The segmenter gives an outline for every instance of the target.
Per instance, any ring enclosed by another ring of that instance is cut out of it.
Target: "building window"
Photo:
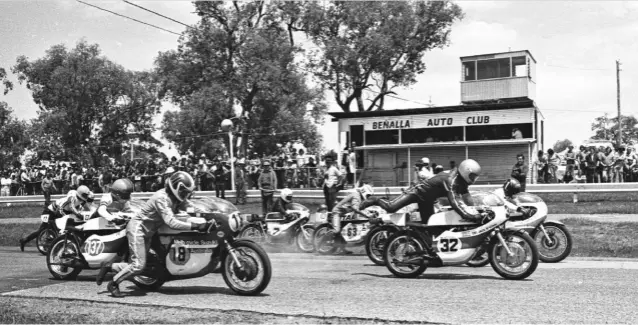
[[[483,60],[477,61],[477,78],[478,80],[498,78],[505,78],[511,76],[510,58],[502,58],[504,59],[499,59]]]
[[[467,126],[467,141],[496,140],[505,140],[517,138],[532,138],[533,134],[532,129],[534,124],[530,123],[525,123],[521,124],[499,125],[471,126]]]
[[[512,60],[512,76],[517,77],[523,77],[528,76],[528,66],[527,61],[525,56],[522,56],[518,57],[513,57]]]
[[[394,144],[399,144],[399,130],[379,130],[377,131],[366,131],[365,133],[366,145]]]
[[[418,143],[441,142],[463,141],[463,127],[450,127],[448,128],[430,128],[408,129],[401,130],[402,143]]]
[[[463,62],[463,73],[464,77],[463,80],[465,81],[469,81],[476,80],[476,61],[471,61],[469,62]]]

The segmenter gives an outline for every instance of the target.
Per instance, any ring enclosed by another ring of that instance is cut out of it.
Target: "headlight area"
[[[242,220],[238,212],[234,212],[232,213],[231,213],[228,219],[229,227],[232,232],[236,232],[237,231],[241,228],[242,224]]]

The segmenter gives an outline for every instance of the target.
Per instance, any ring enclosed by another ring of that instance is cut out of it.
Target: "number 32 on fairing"
[[[454,253],[458,251],[461,247],[461,243],[460,239],[451,237],[449,238],[440,238],[437,245],[438,251],[444,253]]]

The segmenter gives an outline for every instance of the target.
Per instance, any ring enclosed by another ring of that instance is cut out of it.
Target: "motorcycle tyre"
[[[543,226],[546,227],[551,226],[559,229],[565,234],[567,242],[566,243],[566,247],[564,252],[558,256],[553,258],[543,256],[539,251],[539,260],[545,263],[557,263],[563,260],[568,257],[571,252],[573,245],[573,240],[571,234],[568,229],[564,225],[558,224],[549,224],[544,223]],[[542,231],[538,230],[534,233],[534,240],[537,234],[542,234]]]
[[[48,255],[48,250],[44,248],[45,244],[41,244],[41,237],[47,233],[52,234],[53,239],[54,238],[49,245],[49,249],[51,248],[54,241],[57,236],[57,234],[54,230],[50,228],[46,228],[46,229],[40,232],[36,238],[36,246],[39,252],[43,255]]]
[[[73,271],[65,275],[61,275],[52,270],[51,259],[51,255],[52,249],[50,249],[46,256],[46,261],[48,270],[52,274],[55,279],[62,280],[75,280],[80,272],[82,271],[82,268],[73,268],[72,267]],[[60,236],[54,240],[50,246],[50,248],[54,248],[57,243],[65,240],[65,236]],[[80,252],[80,248],[75,241],[69,239],[69,244],[75,245],[78,253]]]
[[[226,271],[226,264],[229,259],[232,260],[228,253],[223,257],[221,266],[223,278],[227,286],[234,292],[243,296],[254,296],[260,294],[269,284],[272,274],[272,267],[271,262],[267,253],[260,245],[249,240],[238,240],[231,244],[235,249],[242,246],[248,247],[256,252],[262,260],[264,268],[264,277],[261,283],[255,289],[247,291],[238,290],[238,289],[232,286],[228,275]]]
[[[394,227],[390,226],[382,226],[376,228],[369,232],[366,236],[365,243],[365,247],[366,253],[370,260],[377,265],[381,266],[385,266],[385,260],[383,257],[384,251],[381,252],[382,255],[380,260],[376,258],[372,252],[372,248],[370,247],[371,241],[375,234],[379,232],[384,231],[388,232],[388,239],[398,230]],[[385,246],[384,249],[385,252]]]
[[[257,225],[253,224],[250,224],[246,226],[239,232],[238,239],[248,239],[260,245],[265,244],[266,242],[266,235],[261,227]],[[253,229],[253,231],[257,231],[261,234],[261,238],[260,240],[256,240],[252,237],[244,236],[244,234],[248,229]]]
[[[328,241],[329,237],[327,236],[331,236],[335,237],[337,234],[333,229],[329,229],[326,235],[320,238],[316,247],[315,248],[318,253],[322,255],[330,255],[335,253],[339,247],[338,244],[334,243],[333,244],[331,248],[327,250],[321,250],[321,249],[326,241]],[[335,238],[334,241],[339,241],[342,239],[338,238]],[[332,236],[327,234],[332,233]]]
[[[472,267],[478,268],[479,267],[483,267],[489,264],[490,264],[490,260],[489,255],[487,251],[483,250],[481,256],[484,256],[485,254],[486,258],[485,259],[480,261],[481,262],[473,262],[473,259],[472,259],[466,263],[467,266]]]
[[[145,291],[156,291],[163,286],[166,281],[163,273],[158,276],[153,276],[137,274],[129,278],[131,282],[132,282],[139,288]],[[150,259],[154,259],[158,260],[160,259],[157,253],[152,247],[147,254],[147,264]],[[139,280],[138,277],[142,277],[141,276],[156,280],[151,283],[145,283]],[[127,259],[130,264],[130,255]]]
[[[421,244],[423,248],[429,247],[421,234],[413,230],[401,230],[396,232],[388,238],[387,243],[384,249],[384,254],[383,256],[385,264],[388,270],[397,277],[402,278],[415,278],[419,276],[424,273],[427,268],[427,263],[422,264],[411,272],[407,273],[398,272],[391,267],[391,263],[388,262],[388,259],[390,243],[399,237],[408,235]]]
[[[310,245],[313,247],[310,249],[304,249],[302,244],[299,242],[304,240],[304,235],[303,230],[300,229],[295,237],[295,241],[296,245],[300,251],[307,253],[311,253],[315,251],[314,238],[314,236],[315,228],[309,225],[304,225],[300,227],[302,228],[306,228],[307,230],[312,232],[310,240]]]
[[[325,229],[328,231],[332,229],[332,226],[329,224],[322,224],[316,227],[315,227],[313,235],[313,245],[315,249],[316,252],[318,252],[318,247],[319,242],[318,241],[322,238],[318,238],[317,235],[319,233]]]
[[[493,254],[494,246],[500,243],[497,238],[494,238],[495,242],[488,246],[488,251],[490,263],[495,272],[505,279],[512,280],[522,280],[530,276],[536,269],[538,265],[539,261],[539,256],[538,249],[534,241],[530,235],[525,232],[516,232],[515,234],[520,237],[530,246],[532,255],[532,260],[531,265],[528,270],[523,273],[518,275],[514,275],[508,274],[500,270],[500,268],[496,266],[496,258]],[[508,237],[508,232],[502,233],[503,237]]]

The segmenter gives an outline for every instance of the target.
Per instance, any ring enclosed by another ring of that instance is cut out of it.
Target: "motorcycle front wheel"
[[[316,250],[319,254],[326,255],[332,254],[336,252],[339,246],[340,240],[337,233],[332,229],[326,231],[325,236],[322,236],[317,245]]]
[[[36,238],[36,245],[39,252],[43,255],[47,255],[48,252],[51,247],[52,242],[56,239],[57,235],[56,231],[50,228],[47,228],[40,232]]]
[[[383,226],[375,228],[367,234],[365,245],[366,253],[370,260],[377,265],[384,266],[385,262],[383,257],[384,249],[390,236],[392,236],[396,230],[396,228],[389,226]]]
[[[266,243],[266,235],[260,226],[259,226],[253,224],[249,225],[248,225],[241,230],[239,235],[238,238],[242,238],[249,239],[258,244],[262,245]]]
[[[74,240],[67,240],[63,235],[54,240],[48,253],[46,261],[48,269],[54,278],[61,280],[74,280],[82,270],[82,268],[76,268],[60,265],[63,260],[80,259],[80,249]]]
[[[295,239],[297,247],[303,252],[310,253],[314,252],[315,248],[313,240],[314,236],[315,229],[311,226],[307,225],[303,225],[297,234]]]
[[[539,254],[539,258],[542,262],[549,263],[556,263],[565,259],[571,252],[573,243],[571,234],[565,226],[558,224],[542,224],[549,237],[549,241],[541,229],[537,229],[534,235],[534,240],[538,248]]]
[[[398,231],[388,239],[384,251],[384,260],[389,271],[396,276],[402,278],[414,278],[420,275],[427,269],[427,265],[422,258],[416,256],[410,257],[405,254],[418,251],[424,251],[427,245],[421,238],[419,234],[413,231],[407,230]]]
[[[263,248],[254,242],[246,240],[239,240],[232,243],[233,248],[239,264],[235,260],[231,254],[227,252],[223,260],[222,272],[224,280],[230,289],[240,295],[256,295],[262,292],[268,285],[270,281],[272,272],[272,268],[270,260],[267,254]]]
[[[492,268],[501,276],[506,279],[517,280],[525,279],[533,273],[537,267],[539,262],[539,257],[538,250],[532,238],[527,233],[521,232],[507,232],[502,234],[505,240],[506,245],[513,254],[510,256],[499,240],[495,237],[493,242],[488,249],[489,257]]]

